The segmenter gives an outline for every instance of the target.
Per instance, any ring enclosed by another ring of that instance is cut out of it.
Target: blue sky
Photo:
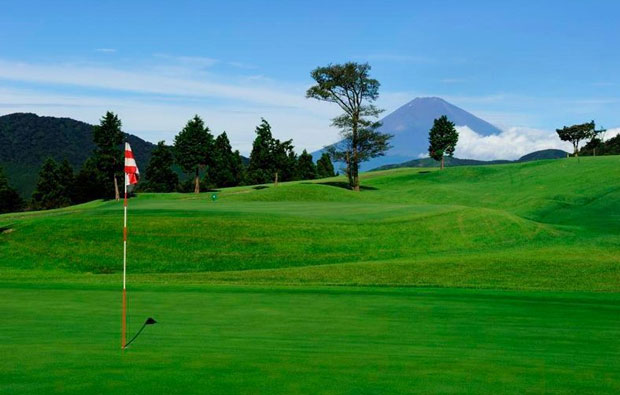
[[[226,129],[236,147],[246,154],[251,146],[254,128],[262,116],[270,120],[278,137],[293,138],[298,148],[316,149],[337,139],[337,131],[329,127],[329,118],[338,113],[332,106],[304,99],[304,91],[311,83],[309,72],[315,66],[352,60],[371,63],[373,75],[382,83],[380,105],[390,112],[417,96],[440,96],[517,136],[522,132],[530,140],[552,141],[554,128],[593,119],[609,129],[620,127],[620,29],[617,25],[620,3],[616,1],[422,1],[384,1],[242,2],[228,1],[174,2],[136,1],[22,1],[3,4],[0,16],[0,114],[22,111],[74,118],[94,123],[108,108],[120,114],[126,130],[152,141],[163,139],[170,141],[194,113],[200,113],[216,134]],[[489,155],[467,151],[470,156]]]

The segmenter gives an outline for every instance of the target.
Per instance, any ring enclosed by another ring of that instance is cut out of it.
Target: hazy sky
[[[382,83],[380,105],[390,112],[417,96],[439,96],[506,130],[506,134],[495,140],[481,139],[484,144],[504,144],[517,140],[538,147],[542,141],[554,141],[554,128],[591,119],[608,128],[620,127],[620,29],[617,24],[620,1],[499,1],[377,1],[247,2],[225,1],[38,1],[3,2],[0,14],[0,115],[17,111],[75,118],[94,124],[107,109],[120,114],[125,130],[151,141],[163,139],[169,142],[191,116],[199,113],[216,134],[226,129],[235,147],[248,154],[256,126],[264,116],[271,123],[278,138],[293,138],[296,148],[314,150],[337,139],[337,131],[330,127],[330,118],[339,112],[333,106],[304,98],[305,89],[312,83],[309,73],[315,66],[352,60],[371,63],[373,75]],[[489,158],[494,150],[493,145],[461,154]]]

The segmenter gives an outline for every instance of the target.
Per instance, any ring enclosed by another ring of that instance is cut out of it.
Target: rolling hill
[[[176,194],[141,194],[131,201],[134,249],[141,251],[132,258],[132,273],[202,273],[193,278],[239,281],[300,281],[350,283],[487,287],[575,289],[618,289],[620,281],[615,259],[618,254],[620,185],[620,156],[529,162],[490,166],[456,166],[445,171],[401,169],[365,173],[362,184],[365,191],[356,193],[343,188],[343,178],[282,184],[278,187],[240,187],[221,190],[216,203],[210,202],[210,195]],[[72,273],[118,273],[117,231],[120,202],[93,202],[62,210],[0,216],[0,225],[14,224],[14,231],[1,237],[0,254],[12,258],[1,263],[6,268],[60,270]],[[66,249],[66,240],[72,240],[73,249]],[[457,278],[451,270],[458,268]]]

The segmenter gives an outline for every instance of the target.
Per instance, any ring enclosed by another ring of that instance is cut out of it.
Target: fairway
[[[41,289],[27,287],[3,289],[0,294],[0,307],[4,315],[2,331],[0,393],[64,391],[77,393],[122,392],[151,393],[382,393],[426,392],[513,393],[533,392],[616,393],[620,388],[620,350],[617,339],[620,335],[620,308],[617,295],[525,293],[453,290],[286,288],[219,287],[178,289],[143,287],[132,291],[131,319],[134,329],[147,315],[155,315],[161,323],[122,354],[118,342],[118,291],[105,289]]]
[[[122,202],[98,201],[63,209],[0,215],[0,311],[4,317],[0,323],[0,392],[203,393],[495,393],[500,392],[619,393],[620,381],[620,157],[598,157],[489,166],[436,169],[402,169],[364,173],[360,194],[343,188],[343,178],[224,189],[202,194],[139,194],[129,202],[128,288],[131,335],[149,315],[158,320],[125,353],[120,351],[120,322],[122,251]]]

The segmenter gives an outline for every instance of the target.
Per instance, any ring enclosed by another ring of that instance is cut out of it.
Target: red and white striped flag
[[[124,166],[125,178],[125,185],[129,186],[130,185],[137,184],[139,179],[139,171],[132,151],[129,143],[125,143],[125,162]]]

